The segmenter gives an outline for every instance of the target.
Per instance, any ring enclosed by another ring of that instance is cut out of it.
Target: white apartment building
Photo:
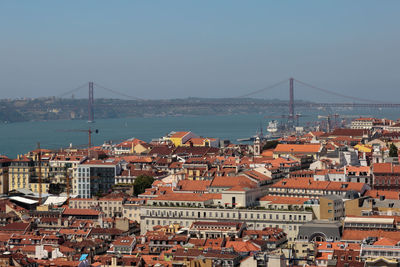
[[[121,168],[120,163],[117,163],[112,160],[88,160],[78,165],[74,173],[72,182],[73,194],[77,195],[82,198],[90,198],[99,192],[104,193],[108,191],[115,183],[115,176],[120,173]]]

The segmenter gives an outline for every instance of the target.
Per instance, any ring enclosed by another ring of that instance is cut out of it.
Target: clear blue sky
[[[361,95],[365,98],[391,101],[400,99],[400,1],[370,1],[366,0],[324,1],[237,1],[231,0],[183,1],[102,1],[98,0],[72,1],[27,1],[1,0],[0,5],[0,98],[30,97],[59,95],[90,80],[116,90],[143,98],[212,97],[235,96],[259,89],[292,76],[303,81],[348,95]],[[326,101],[344,101],[339,98],[330,98],[296,86],[296,98]],[[282,86],[276,90],[259,97],[287,99],[287,86]],[[111,96],[105,92],[97,90],[94,96]],[[82,91],[81,95],[86,96],[86,92]]]

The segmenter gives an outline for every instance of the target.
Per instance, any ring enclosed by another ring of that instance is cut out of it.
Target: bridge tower
[[[88,121],[89,123],[94,122],[94,109],[93,107],[94,103],[94,99],[93,88],[94,88],[93,84],[94,84],[93,82],[89,82],[89,90],[88,107]]]

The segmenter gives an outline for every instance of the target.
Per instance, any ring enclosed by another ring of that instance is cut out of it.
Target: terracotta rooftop
[[[327,190],[346,191],[353,190],[359,192],[361,191],[365,184],[364,183],[346,182],[321,181],[316,181],[312,178],[289,178],[278,181],[270,187],[279,188],[290,188],[297,189],[295,188],[306,189]]]
[[[191,132],[187,131],[179,131],[181,132],[176,132],[169,137],[171,138],[182,138]]]
[[[64,210],[63,215],[70,216],[88,215],[97,216],[100,214],[100,211],[95,210],[91,209],[76,209],[68,208]]]
[[[202,202],[213,199],[221,199],[221,194],[209,193],[203,193],[205,194],[199,193],[178,193],[174,192],[176,193],[169,193],[162,195],[156,196],[158,197],[153,198],[153,200],[162,201],[162,200],[169,201],[186,201],[190,202],[191,201],[198,202]]]
[[[399,173],[400,175],[400,165],[394,165],[391,163],[374,163],[372,167],[373,173]]]
[[[278,144],[274,151],[274,153],[316,153],[320,152],[321,148],[321,144]]]
[[[357,241],[361,241],[368,237],[375,237],[382,238],[382,237],[400,240],[400,231],[393,232],[393,231],[373,230],[353,230],[345,229],[343,232],[342,236],[342,240]]]
[[[400,200],[400,193],[399,191],[391,190],[368,190],[364,195],[364,196],[368,196],[374,198],[380,198],[378,197],[383,196],[386,198],[384,199],[389,199]]]
[[[206,191],[208,186],[210,186],[210,185],[212,181],[210,180],[180,180],[177,185],[178,190],[181,191]]]
[[[212,181],[211,185],[209,186],[214,187],[233,187],[238,186],[250,188],[256,188],[257,184],[248,178],[244,176],[233,176],[235,177],[229,176],[216,176]]]

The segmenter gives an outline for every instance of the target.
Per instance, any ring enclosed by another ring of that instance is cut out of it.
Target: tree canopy
[[[143,175],[139,175],[135,180],[133,186],[134,184],[134,193],[136,196],[145,192],[145,189],[151,187],[153,182],[154,182],[154,178],[151,176]]]
[[[389,152],[389,156],[392,157],[398,157],[398,148],[392,143],[390,146]]]
[[[263,150],[272,149],[276,148],[276,147],[279,143],[279,141],[275,140],[269,140],[271,141],[267,141],[265,145],[263,146]]]

